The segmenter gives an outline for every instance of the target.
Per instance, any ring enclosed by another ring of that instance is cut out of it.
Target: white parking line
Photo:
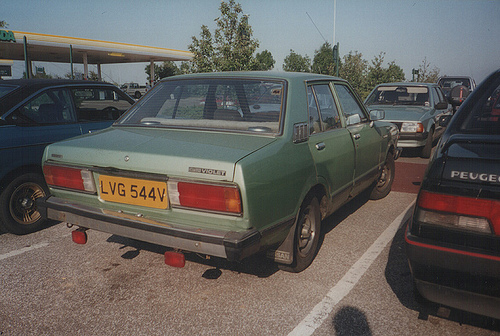
[[[48,242],[43,242],[45,243],[41,243],[27,247],[17,250],[13,251],[0,255],[0,260],[2,260],[15,256],[40,248],[50,245],[49,244]]]
[[[316,305],[313,309],[288,335],[291,336],[303,336],[312,335],[314,332],[329,316],[336,304],[340,302],[354,287],[378,256],[392,239],[402,223],[405,223],[407,219],[405,217],[409,209],[415,205],[413,201],[386,229],[377,239],[363,255],[350,269],[336,285],[332,287],[322,301]]]

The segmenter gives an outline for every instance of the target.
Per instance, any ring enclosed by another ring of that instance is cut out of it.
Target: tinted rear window
[[[17,88],[16,86],[0,85],[0,98],[1,98],[10,92],[16,89]]]
[[[459,129],[464,132],[482,134],[500,134],[500,79],[499,77],[492,86],[479,95],[473,97],[477,99],[472,100],[461,110],[460,114],[465,114],[465,118],[462,117],[463,122],[460,124]]]
[[[160,82],[118,123],[122,125],[153,127],[183,127],[203,129],[214,129],[269,133],[279,133],[284,92],[284,83],[280,81],[249,79],[212,78],[212,79],[181,80]]]

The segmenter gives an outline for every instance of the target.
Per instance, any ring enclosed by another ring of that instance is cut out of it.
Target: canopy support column
[[[83,77],[84,80],[88,80],[88,65],[87,52],[84,52],[83,55],[83,60],[84,70]]]

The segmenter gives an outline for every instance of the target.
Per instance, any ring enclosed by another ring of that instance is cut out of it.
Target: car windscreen
[[[484,134],[500,134],[500,76],[488,91],[481,92],[481,95],[477,94],[468,104],[461,109],[459,118],[463,121],[459,126],[459,130],[465,133]]]
[[[6,85],[0,85],[0,98],[1,98],[10,92],[16,89],[17,87],[18,86]]]
[[[426,106],[430,106],[428,88],[424,86],[379,86],[369,96],[366,101],[366,105],[405,105]]]
[[[117,125],[153,127],[174,127],[204,129],[216,129],[242,132],[258,132],[276,134],[280,132],[280,125],[284,95],[284,82],[280,81],[249,79],[208,78],[202,79],[168,80],[159,83],[120,120]]]

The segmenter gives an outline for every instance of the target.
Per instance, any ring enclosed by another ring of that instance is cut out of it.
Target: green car
[[[395,172],[395,162],[401,150],[397,147],[398,131],[396,125],[376,120],[383,118],[383,112],[373,111],[370,115],[347,82],[335,77],[303,73],[235,72],[175,76],[161,81],[109,129],[47,146],[43,159],[43,169],[51,195],[36,202],[40,210],[48,218],[66,222],[79,228],[73,232],[73,241],[85,244],[87,228],[166,246],[175,250],[165,254],[165,263],[177,266],[185,265],[182,250],[237,261],[264,251],[285,270],[299,272],[308,267],[316,255],[320,234],[321,220],[363,191],[369,190],[372,199],[382,198],[390,192]]]
[[[403,148],[418,148],[420,152],[420,156],[424,158],[429,158],[431,154],[433,143],[441,136],[445,128],[439,125],[439,120],[446,115],[451,115],[453,110],[439,86],[434,83],[391,83],[381,84],[374,88],[370,95],[366,98],[365,103],[369,110],[384,110],[386,121],[389,121],[397,125],[400,131],[399,146]]]

